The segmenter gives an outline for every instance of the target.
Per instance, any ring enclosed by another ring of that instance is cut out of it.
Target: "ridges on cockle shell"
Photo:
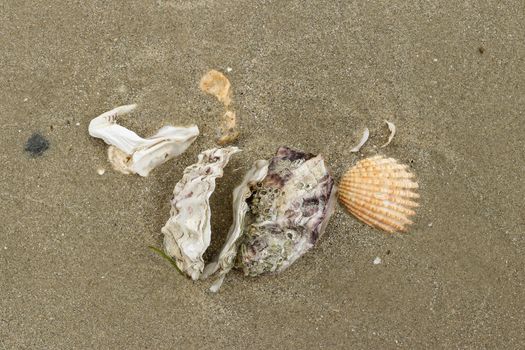
[[[400,164],[393,158],[388,158],[378,155],[360,161],[343,175],[339,188],[339,198],[348,211],[360,220],[369,225],[389,232],[406,231],[407,226],[414,223],[408,218],[416,214],[412,208],[418,207],[418,203],[413,200],[420,197],[413,190],[418,188],[418,184],[414,180],[414,175],[408,170],[408,166]]]

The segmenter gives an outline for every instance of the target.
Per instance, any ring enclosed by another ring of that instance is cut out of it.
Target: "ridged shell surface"
[[[408,170],[408,166],[398,163],[394,158],[386,158],[379,155],[359,161],[356,165],[347,171],[342,178],[339,189],[339,199],[348,210],[357,218],[370,226],[384,230],[388,232],[406,231],[407,226],[414,223],[408,218],[416,214],[413,208],[418,206],[416,200],[420,196],[413,191],[419,187],[414,179],[414,175]]]

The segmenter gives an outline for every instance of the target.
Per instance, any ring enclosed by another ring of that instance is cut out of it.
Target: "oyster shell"
[[[204,279],[215,273],[219,270],[217,279],[210,289],[214,292],[218,291],[223,281],[226,274],[231,270],[234,265],[238,249],[238,243],[244,228],[245,216],[249,208],[246,200],[252,195],[253,187],[258,183],[264,179],[268,171],[268,161],[264,160],[257,160],[252,167],[245,175],[241,184],[234,189],[233,194],[233,223],[230,228],[226,241],[222,249],[215,259],[205,267],[202,277]]]
[[[164,248],[167,255],[173,258],[180,269],[194,280],[198,279],[204,268],[203,254],[208,247],[211,239],[210,211],[209,198],[215,189],[215,179],[223,176],[223,170],[232,155],[241,151],[236,147],[227,147],[225,148],[215,148],[204,151],[198,157],[198,162],[186,168],[182,178],[175,186],[171,203],[171,216],[162,229],[164,236]]]
[[[277,152],[275,157],[271,159],[266,177],[258,184],[248,202],[250,210],[246,222],[240,244],[238,256],[238,263],[246,275],[255,276],[266,273],[277,273],[283,271],[301,256],[313,247],[323,233],[334,208],[336,188],[334,181],[324,164],[323,157],[284,147],[280,147]]]
[[[391,233],[398,231],[405,231],[412,222],[409,217],[415,215],[414,209],[419,204],[413,200],[420,196],[412,190],[418,189],[418,184],[413,180],[414,176],[408,169],[407,165],[399,164],[394,158],[388,158],[378,155],[360,161],[343,175],[340,185],[339,198],[348,211],[357,218],[370,226],[384,230]]]

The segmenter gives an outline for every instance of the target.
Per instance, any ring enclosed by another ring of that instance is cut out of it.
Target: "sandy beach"
[[[0,349],[521,349],[525,343],[525,180],[525,3],[521,1],[451,2],[280,1],[198,0],[90,1],[4,1],[0,6],[0,139],[2,167],[0,174]],[[233,157],[211,198],[213,236],[207,259],[217,253],[232,221],[232,190],[256,159],[270,159],[281,144],[324,156],[336,180],[359,159],[380,153],[410,165],[420,184],[421,205],[407,234],[387,234],[362,224],[338,205],[323,237],[313,249],[280,275],[247,278],[239,271],[230,272],[219,294],[209,293],[209,281],[192,282],[182,276],[147,246],[162,246],[161,228],[168,218],[173,187],[201,151],[213,147],[222,105],[199,89],[199,78],[212,68],[226,73],[233,87],[232,104],[239,119],[241,153]],[[121,124],[146,137],[165,125],[198,125],[202,133],[183,155],[155,169],[148,177],[118,174],[108,165],[105,142],[88,136],[89,120],[117,106],[131,103],[139,104],[135,113],[120,119]],[[48,148],[35,157],[25,150],[27,140],[37,132],[50,143]],[[358,154],[350,152],[368,126],[371,138]],[[390,135],[384,119],[395,123],[398,132],[389,147],[380,148]]]

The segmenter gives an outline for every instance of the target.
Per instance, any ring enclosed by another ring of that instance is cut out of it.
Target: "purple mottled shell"
[[[332,177],[326,168],[322,157],[284,147],[280,147],[277,152],[275,157],[271,159],[267,175],[254,189],[252,196],[247,200],[250,210],[247,218],[239,251],[238,262],[246,274],[254,276],[265,273],[275,273],[283,271],[297,259],[313,247],[323,233],[330,217],[333,212],[336,188]]]

